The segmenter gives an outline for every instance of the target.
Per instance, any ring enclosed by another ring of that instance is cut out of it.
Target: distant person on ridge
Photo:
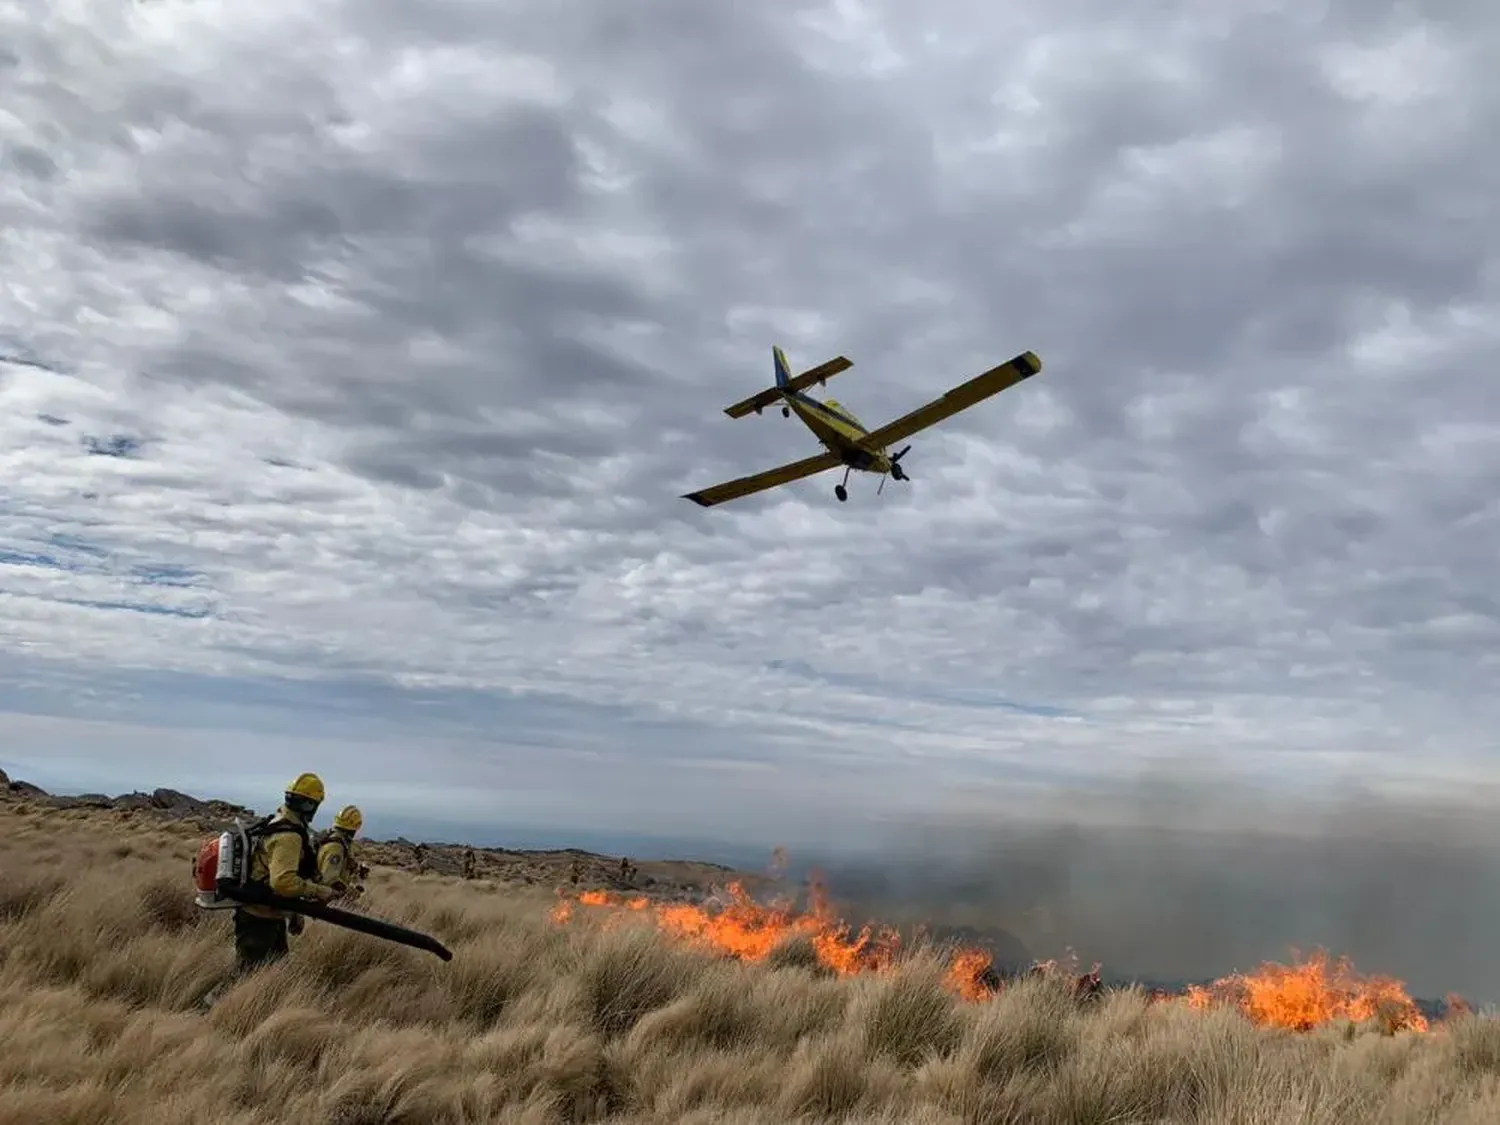
[[[317,856],[319,881],[333,889],[337,897],[357,898],[364,893],[363,884],[355,881],[367,875],[368,868],[356,861],[353,850],[355,837],[362,828],[362,814],[358,806],[346,805],[334,818],[332,829],[321,836]]]
[[[335,896],[334,889],[319,882],[317,857],[309,826],[326,795],[324,784],[315,773],[302,773],[286,789],[282,806],[261,826],[253,830],[248,880],[280,896],[326,902]],[[289,925],[287,911],[259,905],[240,905],[233,910],[234,940],[241,974],[278,960],[289,951],[288,940]],[[296,933],[302,929],[302,916],[294,914]]]
[[[463,852],[462,863],[462,877],[466,880],[476,879],[476,854],[472,846],[467,846]]]

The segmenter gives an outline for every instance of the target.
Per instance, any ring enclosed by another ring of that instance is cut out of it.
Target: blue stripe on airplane
[[[812,398],[800,391],[793,391],[792,394],[795,399],[808,406],[838,419],[864,433],[864,428],[860,423],[820,401]]]

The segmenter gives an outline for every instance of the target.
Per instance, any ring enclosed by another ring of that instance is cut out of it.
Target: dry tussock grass
[[[1385,1036],[1347,1025],[1307,1035],[1256,1029],[1232,1011],[1196,1012],[1125,991],[1080,1009],[1062,982],[1028,979],[980,1005],[957,1002],[943,986],[941,963],[921,951],[891,977],[836,980],[812,971],[794,948],[763,967],[743,967],[672,947],[640,928],[557,927],[547,920],[549,898],[378,868],[371,879],[370,909],[438,936],[456,951],[453,963],[312,922],[289,960],[230,988],[206,1015],[197,1001],[227,976],[233,959],[226,917],[200,915],[189,902],[191,839],[158,826],[47,812],[21,816],[12,804],[0,812],[0,1125],[180,1125],[553,1123],[603,1121],[743,1125],[805,1121],[1067,1125],[1435,1123],[1470,1125],[1500,1121],[1500,1024],[1468,1017],[1434,1034]]]

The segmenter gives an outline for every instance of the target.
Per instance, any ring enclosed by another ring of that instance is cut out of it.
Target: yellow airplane
[[[842,355],[792,377],[782,348],[773,345],[775,385],[725,409],[725,414],[737,419],[780,402],[783,418],[794,412],[826,448],[823,453],[682,496],[706,508],[844,465],[844,480],[834,488],[838,501],[846,501],[848,475],[853,469],[882,475],[877,495],[883,490],[886,475],[898,480],[910,480],[899,462],[911,448],[909,444],[892,454],[888,447],[1038,373],[1043,365],[1035,353],[1027,351],[967,381],[934,400],[873,431],[866,429],[847,409],[834,400],[819,401],[804,390],[852,367],[852,361]]]

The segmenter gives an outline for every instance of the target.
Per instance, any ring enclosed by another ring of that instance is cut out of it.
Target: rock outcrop
[[[256,815],[254,810],[219,800],[203,800],[172,789],[159,788],[149,793],[135,792],[112,797],[104,794],[53,795],[28,782],[11,779],[4,771],[0,771],[0,791],[12,797],[25,799],[59,809],[86,809],[151,812],[169,819],[195,818],[213,820],[227,820],[237,817],[252,819]]]

